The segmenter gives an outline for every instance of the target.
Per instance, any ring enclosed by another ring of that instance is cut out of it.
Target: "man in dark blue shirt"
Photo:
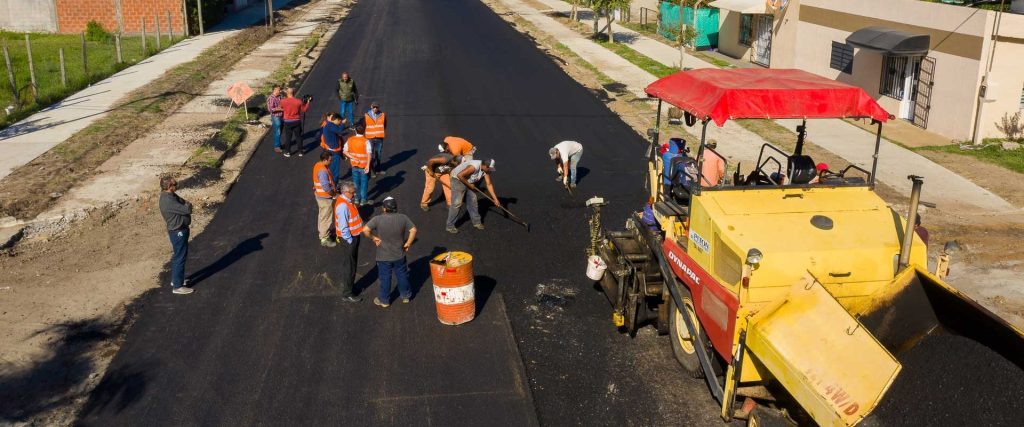
[[[343,142],[347,133],[346,128],[346,123],[340,114],[331,112],[327,114],[327,119],[323,125],[321,131],[321,147],[332,154],[330,166],[328,166],[334,182],[339,182],[341,177],[341,170]]]

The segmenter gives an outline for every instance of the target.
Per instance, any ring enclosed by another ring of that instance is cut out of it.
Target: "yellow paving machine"
[[[602,198],[591,198],[588,277],[596,281],[613,306],[613,323],[627,334],[649,324],[668,336],[677,359],[684,369],[705,380],[725,420],[746,419],[749,425],[905,425],[912,418],[920,425],[954,425],[970,419],[981,425],[1020,418],[1024,405],[1017,390],[998,389],[1024,385],[1024,334],[926,270],[926,247],[913,226],[922,179],[914,176],[909,216],[899,215],[874,192],[882,125],[890,116],[862,89],[797,70],[685,70],[652,83],[645,92],[658,100],[658,124],[664,101],[684,112],[686,124],[701,126],[701,141],[694,154],[681,150],[677,140],[667,156],[661,154],[658,129],[650,130],[647,186],[650,204],[627,219],[624,230],[606,230],[601,222]],[[792,153],[765,143],[749,172],[727,165],[726,157],[707,144],[708,124],[722,125],[729,119],[803,119]],[[804,153],[803,144],[807,119],[870,119],[877,127],[872,164],[828,169]]]

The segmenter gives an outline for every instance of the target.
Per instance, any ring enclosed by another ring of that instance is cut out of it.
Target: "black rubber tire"
[[[679,311],[675,304],[674,299],[670,299],[669,306],[669,335],[674,356],[680,365],[695,378],[704,378],[704,373],[695,349],[691,352],[688,352],[681,343],[680,333],[688,335],[685,324],[678,314]],[[685,304],[690,304],[690,310],[692,310],[692,302],[688,296],[682,298]],[[695,315],[692,319],[696,319]]]

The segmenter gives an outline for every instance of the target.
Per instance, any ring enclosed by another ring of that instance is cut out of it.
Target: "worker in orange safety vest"
[[[374,174],[380,174],[384,173],[381,163],[382,151],[385,136],[386,120],[386,116],[377,102],[373,102],[364,117],[365,136],[371,144],[372,149],[371,166],[371,172]]]
[[[368,176],[370,172],[370,161],[372,154],[372,148],[364,134],[366,129],[361,124],[354,127],[355,135],[348,138],[344,145],[343,150],[344,154],[350,161],[353,180],[356,190],[355,200],[353,201],[356,206],[361,206],[373,202],[367,200],[368,184]]]
[[[323,151],[320,155],[320,159],[314,166],[312,175],[314,194],[318,207],[318,218],[317,223],[318,235],[322,246],[329,247],[334,247],[335,243],[330,234],[330,229],[332,225],[334,213],[334,198],[335,194],[334,181],[329,166],[332,160],[332,154],[328,151]]]
[[[357,302],[362,300],[354,295],[354,287],[357,263],[359,242],[364,226],[363,222],[357,207],[353,200],[356,193],[356,185],[350,181],[343,181],[338,186],[339,191],[334,204],[335,224],[338,246],[342,249],[341,270],[340,280],[342,292],[342,302]]]

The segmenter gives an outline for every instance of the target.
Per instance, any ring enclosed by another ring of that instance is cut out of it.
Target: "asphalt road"
[[[409,254],[417,296],[412,303],[382,310],[370,302],[376,290],[371,244],[362,243],[359,287],[369,287],[362,303],[345,305],[337,299],[338,251],[318,246],[310,173],[318,151],[310,140],[306,157],[282,158],[265,139],[206,231],[193,239],[188,266],[197,293],[185,297],[172,295],[166,286],[143,297],[143,310],[79,420],[85,425],[320,425],[324,424],[445,425],[706,425],[716,423],[716,408],[701,381],[685,377],[672,360],[667,338],[646,331],[634,339],[614,332],[608,303],[583,275],[587,232],[583,199],[598,193],[612,202],[604,217],[615,223],[642,203],[643,141],[589,92],[565,75],[550,59],[483,4],[474,0],[365,0],[357,3],[299,92],[315,96],[310,118],[336,108],[335,80],[344,69],[352,74],[362,93],[361,111],[372,101],[380,102],[389,119],[385,152],[387,175],[371,183],[371,197],[378,201],[389,193],[418,226],[419,238]],[[445,135],[464,136],[479,147],[478,158],[497,158],[496,190],[509,207],[532,224],[530,232],[493,211],[485,212],[486,231],[474,230],[466,219],[457,236],[445,233],[443,203],[424,213],[416,208],[422,189],[421,166]],[[474,254],[479,317],[467,325],[449,328],[436,322],[426,262],[430,255],[445,250],[463,250]],[[563,139],[581,140],[585,147],[576,202],[554,180],[546,149]]]

